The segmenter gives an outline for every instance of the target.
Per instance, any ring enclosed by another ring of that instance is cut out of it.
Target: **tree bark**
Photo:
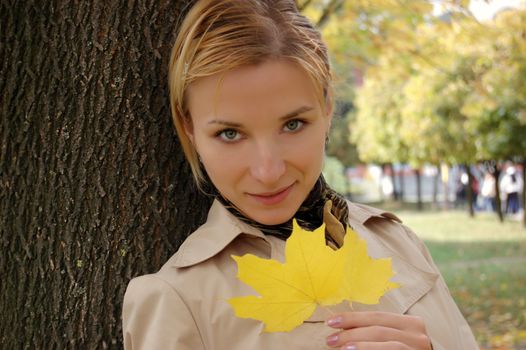
[[[0,99],[0,272],[2,287],[0,298],[0,349],[122,348],[121,319],[122,298],[128,281],[135,276],[156,271],[173,254],[184,239],[203,219],[211,202],[197,192],[171,124],[167,85],[167,66],[179,19],[189,1],[159,1],[136,0],[117,2],[96,0],[83,2],[26,0],[22,1],[2,1],[0,5]]]

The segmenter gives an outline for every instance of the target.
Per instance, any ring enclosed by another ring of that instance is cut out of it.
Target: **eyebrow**
[[[288,113],[280,118],[282,120],[289,119],[289,118],[297,116],[303,113],[305,113],[314,109],[313,107],[307,106],[302,106],[295,110],[289,113]]]
[[[305,113],[314,109],[313,107],[307,106],[302,106],[293,111],[290,112],[279,118],[281,120],[285,120],[299,115],[303,113]],[[215,119],[210,121],[209,120],[208,124],[218,124],[230,127],[241,127],[242,125],[238,123],[223,120]]]

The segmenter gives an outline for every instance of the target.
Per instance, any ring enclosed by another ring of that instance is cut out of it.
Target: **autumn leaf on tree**
[[[338,304],[344,300],[369,304],[377,303],[383,294],[398,285],[388,280],[393,276],[390,258],[384,259],[371,259],[366,252],[366,242],[348,227],[342,248],[334,250],[325,244],[325,224],[312,232],[303,229],[294,221],[292,235],[286,240],[285,255],[285,264],[275,260],[259,258],[249,253],[241,257],[233,256],[238,266],[238,278],[253,288],[260,296],[247,296],[231,298],[229,302],[238,317],[255,319],[264,322],[266,332],[283,332],[290,331],[301,324],[312,315],[318,305],[325,306]]]

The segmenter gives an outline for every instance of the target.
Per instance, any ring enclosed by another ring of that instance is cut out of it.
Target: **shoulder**
[[[197,326],[196,320],[192,312],[175,288],[158,274],[151,274],[134,278],[130,282],[125,294],[122,313],[124,345],[125,350],[140,349],[203,349],[202,338]],[[177,332],[169,331],[176,328]]]
[[[395,222],[402,223],[402,220],[392,213],[388,211],[377,208],[364,204],[347,201],[349,211],[349,215],[350,219],[354,219],[364,223],[374,218],[387,219]]]
[[[178,293],[173,284],[170,283],[157,273],[158,274],[149,274],[133,278],[129,283],[124,296],[124,313],[128,308],[132,309],[139,303],[146,307],[161,304],[165,304],[168,300],[172,306],[175,303],[183,303]]]
[[[150,274],[133,278],[129,283],[124,296],[123,307],[123,325],[124,329],[144,327],[143,322],[149,323],[157,319],[169,319],[171,314],[179,314],[187,308],[174,287],[165,281],[156,274]]]
[[[379,237],[400,239],[402,238],[409,237],[413,240],[416,235],[405,226],[400,218],[391,212],[363,204],[347,201],[349,212],[349,224],[353,227],[363,228]]]

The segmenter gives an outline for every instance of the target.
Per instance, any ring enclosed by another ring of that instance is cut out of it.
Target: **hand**
[[[332,348],[340,348],[346,350],[382,350],[386,349],[393,350],[431,350],[432,348],[430,340],[426,332],[425,325],[422,319],[416,316],[402,315],[385,312],[348,312],[336,315],[327,320],[327,325],[333,328],[337,328],[342,330],[327,337],[327,344]]]

